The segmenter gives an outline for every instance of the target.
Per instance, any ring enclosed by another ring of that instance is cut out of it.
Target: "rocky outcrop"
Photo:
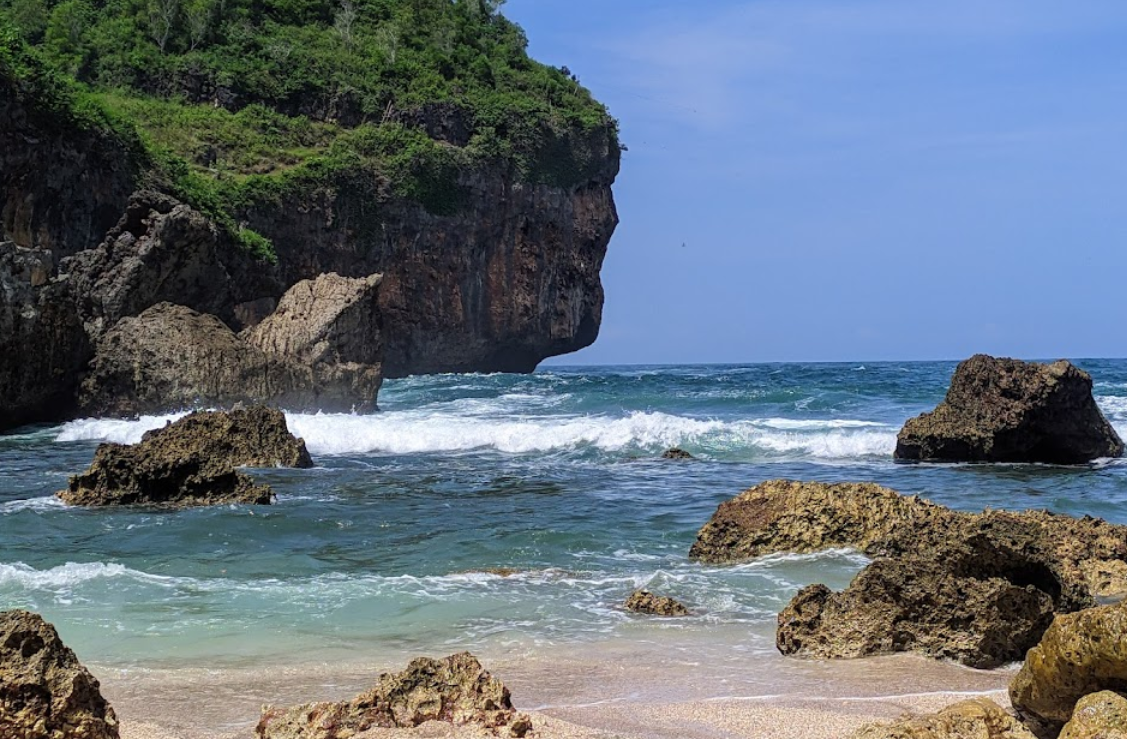
[[[71,478],[67,489],[57,495],[67,503],[74,505],[112,505],[135,504],[207,505],[229,503],[269,504],[273,494],[267,485],[256,485],[248,475],[238,471],[237,467],[287,467],[308,468],[313,464],[302,440],[295,438],[287,429],[284,415],[279,411],[260,406],[244,410],[193,413],[161,429],[147,432],[137,445],[103,444],[98,447],[92,464],[86,472]]]
[[[666,450],[662,453],[662,458],[668,460],[690,460],[694,459],[692,454],[678,447],[674,447]]]
[[[323,337],[304,346],[295,339],[292,344],[270,346],[269,353],[237,335],[218,318],[163,302],[134,317],[123,319],[101,339],[79,391],[78,406],[87,415],[130,415],[200,407],[228,408],[240,403],[265,403],[293,410],[341,412],[374,410],[381,379],[379,362],[371,364],[342,360],[344,356],[368,356],[361,351],[348,355],[349,338],[360,342],[354,315],[345,309],[335,322],[333,311],[321,312]],[[273,336],[283,336],[287,328],[304,326],[309,322],[292,312],[271,321]]]
[[[903,496],[893,490],[870,483],[825,483],[775,480],[762,483],[721,504],[699,533],[690,551],[690,558],[709,563],[734,563],[777,552],[810,552],[839,547],[852,547],[866,551],[898,530],[941,531],[958,516],[948,509],[918,498]]]
[[[354,278],[382,272],[380,306],[384,321],[384,376],[390,377],[437,372],[531,371],[543,358],[577,350],[595,341],[601,320],[603,293],[599,273],[617,217],[610,187],[619,169],[620,154],[611,129],[599,127],[588,133],[572,132],[545,137],[544,150],[532,159],[552,164],[523,176],[501,163],[452,172],[442,202],[428,206],[396,195],[387,180],[354,172],[328,187],[251,204],[239,213],[249,226],[273,240],[286,285],[330,271]]]
[[[157,303],[170,302],[216,316],[231,325],[239,326],[237,306],[264,298],[276,297],[284,289],[273,266],[251,255],[207,217],[179,201],[156,192],[144,191],[134,194],[119,221],[100,244],[65,261],[60,267],[80,299],[77,306],[91,337],[97,339],[124,318],[137,315]]]
[[[79,373],[89,358],[91,349],[81,322],[74,310],[69,285],[54,279],[54,258],[50,250],[28,249],[7,242],[0,244],[0,430],[35,421],[52,420],[66,416],[71,410]]]
[[[334,396],[330,405],[323,398],[315,406],[324,410],[345,405],[341,401],[350,401],[349,409],[364,411],[375,409],[378,390],[382,381],[381,368],[383,349],[381,337],[381,317],[378,300],[382,276],[377,274],[362,278],[347,278],[331,273],[298,283],[288,290],[270,316],[243,334],[246,341],[270,357],[313,370],[315,386]]]
[[[1033,735],[1008,713],[994,702],[985,698],[976,698],[954,704],[934,714],[908,717],[892,723],[867,724],[852,735],[849,739],[1034,739]]]
[[[459,653],[440,660],[421,658],[413,660],[404,672],[381,675],[373,688],[349,701],[340,703],[315,703],[288,708],[266,707],[256,728],[258,739],[347,739],[370,728],[409,728],[431,721],[477,725],[499,736],[523,737],[531,730],[531,721],[527,715],[517,713],[513,707],[508,689],[497,679],[484,670],[478,660],[469,653]]]
[[[635,590],[626,600],[623,607],[629,611],[641,614],[672,617],[689,615],[690,611],[687,607],[678,601],[668,596],[658,596],[647,590]]]
[[[99,682],[79,662],[72,650],[65,646],[52,626],[36,614],[20,610],[0,611],[0,735],[6,739],[119,739],[118,723],[113,710],[101,694]]]
[[[1060,739],[1127,739],[1127,698],[1120,694],[1108,690],[1083,697],[1075,706],[1072,717],[1060,734]]]
[[[972,462],[1036,462],[1072,465],[1103,457],[1121,457],[1125,445],[1101,413],[1092,396],[1091,376],[1064,360],[1049,364],[1029,363],[1012,359],[1000,359],[978,354],[958,365],[945,399],[935,410],[908,421],[898,436],[895,458],[905,460]]]
[[[1041,736],[1055,736],[1073,716],[1077,702],[1087,695],[1107,690],[1122,691],[1127,684],[1127,605],[1121,604],[1092,608],[1072,614],[1058,616],[1037,645],[1029,651],[1024,664],[1010,684],[1010,698],[1020,717]]]
[[[1053,621],[1054,608],[1053,590],[1060,587],[1041,561],[1027,561],[1029,583],[1022,583],[1021,553],[1003,552],[1002,564],[995,564],[988,555],[979,558],[961,548],[953,548],[950,560],[913,556],[876,560],[862,571],[842,593],[834,593],[823,585],[812,585],[799,592],[779,615],[776,644],[782,654],[816,658],[851,658],[908,651],[957,662],[986,670],[1021,659]]]

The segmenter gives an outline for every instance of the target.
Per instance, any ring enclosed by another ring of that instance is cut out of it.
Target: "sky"
[[[1127,357],[1124,285],[1127,267],[1127,3],[1115,1],[959,0],[931,3],[902,0],[680,0],[508,0],[502,11],[526,30],[534,59],[569,68],[618,118],[626,151],[614,192],[621,219],[602,270],[606,299],[601,335],[594,346],[552,363],[593,364],[958,359],[979,352],[1027,358]]]

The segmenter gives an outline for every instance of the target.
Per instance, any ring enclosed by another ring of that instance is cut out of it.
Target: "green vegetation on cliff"
[[[25,94],[45,96],[46,106],[137,139],[140,151],[169,190],[219,219],[254,250],[269,254],[269,242],[236,226],[239,209],[295,191],[386,179],[395,195],[415,200],[437,215],[456,212],[461,198],[459,174],[475,164],[505,166],[520,179],[566,187],[580,184],[598,173],[608,152],[589,143],[600,135],[617,156],[616,123],[568,71],[540,64],[527,57],[524,31],[498,13],[499,0],[0,0],[0,75],[22,79]]]

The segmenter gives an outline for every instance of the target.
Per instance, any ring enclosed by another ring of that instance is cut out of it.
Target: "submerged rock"
[[[307,468],[313,465],[303,441],[288,432],[284,415],[279,411],[260,406],[244,410],[193,413],[161,429],[147,432],[137,445],[101,444],[88,471],[70,478],[68,489],[57,494],[61,499],[72,505],[159,504],[202,505],[229,503],[269,504],[273,494],[268,486],[256,484],[236,467],[269,467],[278,466]]]
[[[945,399],[936,409],[908,421],[899,434],[894,457],[904,460],[1076,464],[1103,457],[1120,457],[1125,445],[1100,411],[1092,395],[1091,376],[1064,360],[1046,364],[1001,359],[979,354],[959,364]]]
[[[996,703],[985,698],[977,698],[956,703],[934,714],[909,717],[890,723],[879,723],[866,725],[851,735],[850,739],[1035,739],[1031,733]]]
[[[690,614],[689,609],[677,600],[667,596],[658,596],[646,590],[635,590],[627,599],[624,604],[625,609],[636,613],[663,616],[686,616]]]
[[[1106,690],[1121,691],[1127,684],[1127,604],[1121,604],[1092,608],[1068,615],[1058,616],[1038,644],[1028,652],[1025,663],[1010,684],[1010,698],[1020,717],[1041,736],[1055,736],[1072,717],[1078,701],[1085,696]]]
[[[690,453],[678,447],[674,447],[664,451],[661,458],[668,460],[691,460],[695,457]]]
[[[431,721],[478,725],[500,736],[523,737],[532,729],[529,716],[515,712],[508,689],[485,670],[473,655],[463,652],[440,660],[421,658],[413,660],[404,672],[383,674],[372,689],[347,702],[314,703],[287,708],[266,707],[256,728],[258,739],[346,739],[371,728],[409,728]]]
[[[0,737],[7,739],[119,739],[118,723],[112,707],[101,695],[99,682],[80,663],[71,649],[64,645],[53,626],[36,614],[20,610],[0,611]]]

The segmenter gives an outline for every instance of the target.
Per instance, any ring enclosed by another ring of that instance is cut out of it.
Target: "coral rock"
[[[882,723],[866,725],[853,734],[849,739],[1034,739],[1033,735],[1015,719],[994,702],[984,698],[978,698],[957,703],[931,715],[910,717],[888,724]]]
[[[1060,734],[1060,739],[1127,739],[1127,698],[1117,693],[1109,691],[1102,691],[1083,697],[1076,705],[1071,718]]]
[[[627,599],[624,604],[624,608],[635,613],[664,616],[687,616],[690,612],[688,608],[673,598],[665,596],[658,596],[646,590],[635,590]]]

